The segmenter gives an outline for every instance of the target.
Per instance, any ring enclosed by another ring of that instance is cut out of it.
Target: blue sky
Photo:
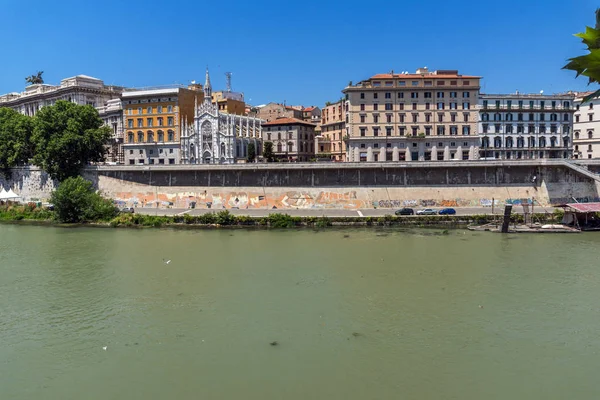
[[[582,90],[587,88],[585,78],[575,79],[574,73],[561,70],[567,58],[583,54],[583,45],[572,34],[594,25],[594,11],[598,4],[591,0],[506,0],[502,2],[483,0],[404,1],[400,0],[385,2],[341,1],[304,2],[270,1],[126,0],[80,1],[0,0],[0,36],[4,38],[0,68],[0,94],[23,90],[26,76],[43,69],[46,83],[58,83],[62,78],[79,74],[95,76],[110,84],[134,87],[188,83],[192,80],[203,81],[205,68],[209,65],[214,91],[225,88],[225,71],[231,71],[233,90],[244,92],[247,102],[256,105],[271,101],[320,106],[341,96],[340,90],[350,81],[356,82],[377,73],[407,70],[411,72],[424,65],[432,69],[458,69],[461,73],[483,76],[482,91],[486,93]]]

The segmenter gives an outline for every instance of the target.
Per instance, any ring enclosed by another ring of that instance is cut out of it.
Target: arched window
[[[222,142],[220,146],[221,156],[221,157],[225,156],[226,150],[225,143]]]
[[[506,116],[506,121],[513,121],[513,114],[511,113],[507,113]]]
[[[502,146],[502,138],[498,136],[497,135],[494,139],[494,147],[497,148],[501,148]]]
[[[517,147],[519,148],[523,148],[524,146],[524,142],[525,142],[523,137],[518,137],[517,140]]]
[[[151,143],[154,142],[154,136],[152,131],[148,131],[147,134],[147,142]]]
[[[133,132],[128,132],[128,143],[133,143],[134,141],[134,136]]]
[[[482,116],[482,121],[489,121],[489,114],[487,113],[483,113]]]
[[[489,137],[485,136],[487,137],[483,137],[481,143],[481,147],[486,148],[490,148]]]
[[[137,133],[138,138],[137,136],[137,142],[139,143],[143,143],[144,141],[144,136],[143,132],[139,131]]]
[[[579,139],[579,131],[576,131],[575,134],[575,139]]]
[[[589,130],[591,131],[588,131],[588,139],[592,139],[593,137],[593,131]]]
[[[550,119],[552,121],[557,121],[557,114],[553,114],[555,113],[551,114]]]
[[[532,148],[535,147],[535,136],[534,138],[533,136],[528,138],[528,147]]]
[[[160,129],[157,133],[157,138],[158,142],[164,142],[164,132],[161,130]]]
[[[570,140],[569,136],[564,136],[563,139],[563,147],[567,147],[569,146]]]
[[[174,132],[173,130],[169,130],[168,133],[168,141],[170,142],[174,141]]]
[[[563,121],[569,121],[569,115],[570,114],[567,113],[563,114]]]
[[[550,139],[550,147],[555,147],[557,143],[557,138],[554,136],[553,135]]]
[[[539,138],[539,147],[541,148],[546,147],[546,138],[542,136],[542,137]]]
[[[507,136],[505,142],[505,147],[508,148],[512,148],[513,146],[513,138],[509,136]]]

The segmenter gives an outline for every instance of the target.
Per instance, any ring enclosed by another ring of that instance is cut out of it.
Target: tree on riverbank
[[[562,68],[575,71],[577,72],[576,78],[581,75],[588,77],[588,83],[600,83],[600,9],[596,9],[596,24],[594,28],[587,26],[585,32],[575,34],[575,36],[581,38],[583,43],[587,46],[588,54],[572,58],[569,59],[569,63]],[[596,91],[585,97],[584,102],[599,95],[600,95],[600,90],[596,90]]]
[[[32,141],[34,145],[34,152],[33,159],[34,163],[44,169],[50,176],[61,181],[69,177],[76,176],[82,168],[91,162],[103,162],[106,149],[105,145],[109,143],[111,136],[110,128],[103,125],[96,109],[90,105],[83,106],[65,101],[57,101],[55,105],[43,107],[36,115],[33,120],[33,130]]]
[[[31,118],[21,114],[9,108],[0,108],[0,169],[5,170],[20,165],[27,164],[32,155],[32,150],[31,137],[33,126]]]
[[[268,162],[274,162],[273,143],[268,141],[264,143],[263,154],[263,158]]]
[[[59,186],[51,195],[50,202],[54,205],[57,219],[62,222],[71,223],[90,221],[107,221],[113,218],[118,214],[118,210],[110,200],[104,198],[94,190],[92,183],[80,176],[68,178],[61,182]]]
[[[250,142],[248,146],[248,152],[247,161],[251,163],[255,161],[256,157],[256,148],[254,143],[252,142]]]

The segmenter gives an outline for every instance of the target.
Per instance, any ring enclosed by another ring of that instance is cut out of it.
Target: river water
[[[456,231],[443,235],[433,230],[347,230],[307,231],[195,230],[191,231],[70,228],[0,225],[0,399],[21,399],[262,399],[600,399],[600,382],[597,377],[600,361],[600,265],[598,257],[600,234],[517,236]]]

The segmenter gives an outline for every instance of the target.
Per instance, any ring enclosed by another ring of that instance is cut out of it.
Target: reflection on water
[[[166,399],[284,399],[508,399],[591,399],[600,396],[600,386],[595,378],[598,349],[600,274],[595,256],[600,234],[570,235],[508,236],[461,231],[423,230],[232,231],[228,230],[177,231],[169,230],[66,229],[41,227],[0,225],[1,278],[0,288],[0,386],[6,399]]]

